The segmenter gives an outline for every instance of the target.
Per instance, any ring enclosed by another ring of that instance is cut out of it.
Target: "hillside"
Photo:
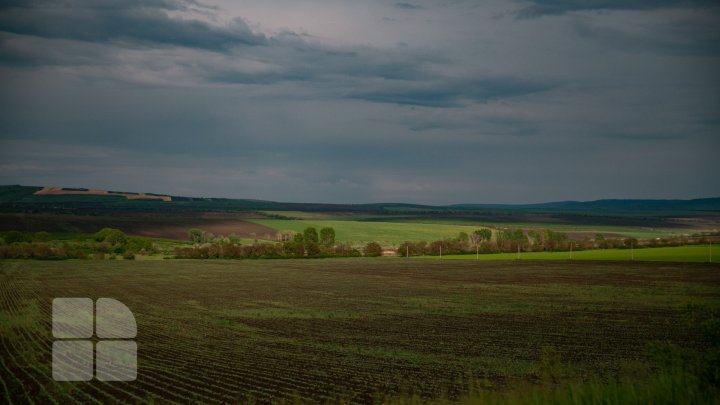
[[[312,212],[348,212],[398,215],[402,214],[421,215],[425,214],[470,215],[506,213],[561,213],[595,215],[635,215],[639,214],[652,216],[703,215],[720,215],[720,198],[708,198],[685,200],[658,200],[610,199],[591,201],[566,201],[516,205],[510,204],[460,204],[441,206],[400,203],[345,204],[280,202],[250,199],[209,198],[178,196],[169,196],[162,194],[79,189],[69,189],[12,185],[0,186],[0,211],[37,210],[104,210],[121,209],[151,211],[289,211]]]
[[[688,212],[692,211],[703,212],[720,212],[720,198],[700,198],[702,199],[676,200],[660,199],[656,200],[642,199],[607,199],[591,201],[566,201],[519,205],[462,204],[451,205],[452,208],[465,209],[499,208],[508,209],[539,210],[593,211],[604,210],[619,212],[674,212],[681,211]]]

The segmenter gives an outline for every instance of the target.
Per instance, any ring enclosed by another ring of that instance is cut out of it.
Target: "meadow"
[[[533,222],[497,222],[463,219],[406,218],[387,215],[380,217],[318,213],[273,212],[299,219],[249,219],[248,222],[282,231],[287,230],[301,233],[306,227],[334,227],[339,242],[362,243],[375,241],[387,246],[396,245],[408,241],[429,241],[456,238],[459,232],[471,233],[478,229],[491,227],[497,229],[503,228],[537,230],[550,229],[561,232],[565,232],[576,238],[593,238],[598,233],[613,237],[630,237],[648,239],[671,237],[683,234],[688,235],[698,232],[696,230],[677,228],[651,228],[634,226],[586,225]]]
[[[693,262],[704,263],[712,261],[720,262],[720,248],[716,245],[686,245],[686,246],[633,249],[601,249],[577,251],[549,252],[530,252],[485,254],[443,255],[442,259],[491,261],[506,260],[549,260],[600,261],[604,260],[619,261],[650,261],[673,262]],[[423,256],[419,257],[437,259],[437,256]]]
[[[447,224],[419,223],[384,222],[378,222],[346,220],[320,220],[316,219],[306,220],[257,219],[250,219],[249,222],[283,231],[287,230],[302,233],[305,228],[312,227],[319,229],[323,227],[331,227],[335,229],[337,241],[355,243],[377,242],[383,245],[396,245],[408,241],[424,240],[429,241],[457,237],[459,232],[471,233],[476,230],[484,227],[482,226],[457,225]]]
[[[643,378],[653,367],[645,348],[653,341],[671,342],[683,348],[702,348],[701,335],[685,326],[683,310],[688,304],[716,308],[720,303],[720,265],[632,262],[482,261],[362,258],[356,259],[205,261],[1,261],[0,268],[0,383],[6,403],[178,403],[315,402],[386,403],[398,398],[444,401],[461,398],[472,388],[488,393],[515,392],[515,386],[543,390],[566,381],[605,381],[624,372]],[[113,297],[123,302],[134,312],[138,325],[138,379],[130,383],[58,382],[51,381],[51,304],[53,297]]]

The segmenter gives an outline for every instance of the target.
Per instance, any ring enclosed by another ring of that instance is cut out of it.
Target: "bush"
[[[134,253],[130,251],[126,251],[122,256],[124,260],[135,260],[135,255]]]
[[[381,245],[375,242],[370,242],[365,246],[363,250],[363,254],[366,256],[373,257],[381,256],[382,254],[382,249]]]
[[[427,247],[427,243],[423,241],[419,242],[405,242],[398,247],[397,252],[398,256],[404,257],[409,256],[417,256],[424,255]]]
[[[32,238],[31,236],[23,232],[17,231],[11,231],[4,233],[3,238],[6,244],[20,243],[25,242],[31,242]]]
[[[308,256],[318,256],[320,253],[320,248],[317,242],[306,242],[305,249],[307,253]]]
[[[33,241],[46,242],[50,241],[52,239],[52,235],[50,233],[43,231],[39,231],[41,232],[36,232],[33,236]]]
[[[188,232],[188,236],[190,240],[191,241],[197,244],[206,242],[207,238],[205,231],[198,229],[190,229]]]
[[[128,238],[126,236],[121,230],[112,228],[105,228],[100,231],[96,233],[94,237],[97,242],[106,242],[112,245],[124,244]]]

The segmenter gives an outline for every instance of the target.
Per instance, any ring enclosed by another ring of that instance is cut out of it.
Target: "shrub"
[[[320,253],[320,248],[317,242],[306,242],[305,249],[307,253],[308,256],[318,256]]]
[[[194,243],[203,243],[206,241],[207,237],[206,233],[203,231],[199,229],[190,229],[188,232],[188,236],[190,240]]]
[[[96,241],[101,242],[106,242],[112,245],[124,244],[127,238],[125,234],[121,230],[112,228],[105,228],[100,231],[96,233],[94,237]]]
[[[32,236],[33,241],[46,242],[50,241],[52,237],[53,236],[49,233],[44,231],[39,231],[41,232],[37,232]]]
[[[363,254],[366,256],[373,257],[381,256],[382,254],[382,249],[381,245],[375,242],[370,242],[365,246],[363,250]]]
[[[3,238],[6,244],[20,243],[25,242],[30,242],[32,238],[27,234],[23,232],[17,231],[11,231],[4,233]]]

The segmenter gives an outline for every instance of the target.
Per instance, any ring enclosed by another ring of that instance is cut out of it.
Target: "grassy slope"
[[[669,247],[634,249],[614,249],[598,250],[576,251],[572,252],[572,260],[605,260],[628,261],[632,259],[634,254],[634,260],[639,261],[691,262],[708,262],[710,246],[706,245],[695,245],[691,246]],[[473,254],[467,255],[444,255],[442,259],[479,260],[487,261],[498,260],[513,260],[518,258],[517,253],[499,253],[497,254],[481,254],[477,256]],[[520,260],[569,260],[571,252],[523,252],[519,254]],[[720,248],[716,244],[712,249],[714,261],[720,262]],[[438,258],[434,256],[426,256],[422,258]]]
[[[251,219],[252,222],[280,230],[289,230],[301,233],[307,227],[316,227],[318,230],[323,227],[333,227],[336,232],[336,240],[343,242],[363,242],[376,241],[388,245],[397,244],[407,241],[413,241],[424,240],[429,241],[446,238],[455,238],[460,231],[470,233],[480,228],[479,226],[469,226],[438,224],[408,223],[380,222],[349,221],[337,220],[279,220]]]

